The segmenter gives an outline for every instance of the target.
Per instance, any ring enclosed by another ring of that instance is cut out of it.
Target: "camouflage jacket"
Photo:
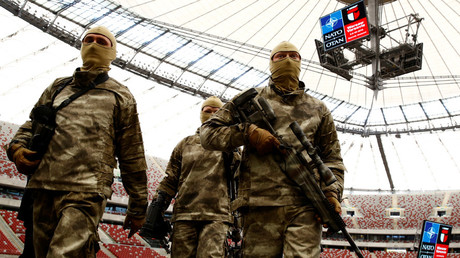
[[[103,194],[110,199],[112,193],[113,171],[118,161],[124,186],[129,196],[128,213],[140,217],[144,216],[147,204],[147,191],[146,164],[143,144],[135,99],[127,88],[111,78],[98,85],[73,101],[67,106],[58,111],[56,115],[56,129],[49,145],[37,169],[31,177],[27,188],[81,192],[95,192]],[[74,93],[89,85],[89,82],[95,79],[98,73],[83,72],[77,69],[73,76],[73,80],[56,96],[52,107],[56,107]],[[27,147],[32,135],[32,122],[29,120],[20,127],[13,140]],[[65,78],[57,78],[42,94],[35,106],[50,103],[54,93]]]
[[[232,101],[229,101],[209,120],[201,126],[201,142],[205,148],[217,150],[226,150],[245,145],[242,157],[240,168],[238,199],[234,204],[233,209],[243,206],[280,206],[296,204],[307,204],[308,200],[298,186],[282,171],[273,154],[258,155],[254,149],[247,146],[249,124],[236,120],[237,111]],[[276,118],[272,125],[279,135],[283,137],[284,141],[295,147],[300,147],[300,143],[289,127],[290,122],[297,121],[311,143],[321,149],[319,154],[326,166],[330,167],[337,178],[337,182],[327,187],[322,184],[322,189],[326,196],[335,196],[340,200],[343,191],[344,167],[340,152],[340,146],[332,116],[330,112],[323,102],[305,93],[303,82],[300,82],[300,88],[293,93],[282,96],[276,92],[272,86],[257,88],[258,94],[255,98],[262,97],[266,99],[274,111]]]
[[[224,155],[228,155],[228,153],[207,150],[202,147],[200,141],[199,131],[194,135],[188,136],[178,143],[172,153],[166,171],[166,177],[162,180],[158,189],[167,193],[171,196],[176,196],[173,211],[172,221],[185,220],[199,220],[222,221],[231,222],[230,203],[227,184],[227,176],[224,164]]]

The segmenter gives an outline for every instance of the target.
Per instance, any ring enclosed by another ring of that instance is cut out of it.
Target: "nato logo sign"
[[[447,257],[449,243],[451,238],[452,226],[435,222],[425,220],[423,224],[422,233],[420,244],[417,257],[420,258],[429,258],[434,257],[438,258],[443,258]]]
[[[323,42],[324,50],[327,51],[364,37],[369,35],[369,31],[365,5],[363,0],[320,18],[320,22],[323,38]]]

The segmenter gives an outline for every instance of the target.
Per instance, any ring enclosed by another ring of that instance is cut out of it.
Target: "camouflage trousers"
[[[99,238],[97,231],[98,224],[103,214],[107,200],[104,195],[93,193],[68,192],[58,191],[36,190],[35,195],[33,211],[33,216],[34,228],[33,239],[36,257],[96,257],[96,253],[99,248],[98,242]]]
[[[243,243],[243,257],[282,257],[283,253],[285,257],[304,257],[309,258],[320,257],[320,247],[322,227],[321,224],[317,222],[313,208],[306,206],[282,206],[280,207],[249,207],[242,211]]]
[[[172,249],[171,256],[172,258],[201,257],[224,257],[225,250],[224,247],[229,225],[228,223],[220,221],[176,221],[173,226],[172,241]]]

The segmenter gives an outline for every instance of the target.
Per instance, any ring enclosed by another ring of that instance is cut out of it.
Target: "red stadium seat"
[[[129,230],[124,230],[121,225],[117,225],[104,223],[101,223],[100,226],[114,241],[120,244],[139,246],[143,246],[144,244],[140,241],[138,237],[138,233],[137,233],[129,239],[128,236]]]

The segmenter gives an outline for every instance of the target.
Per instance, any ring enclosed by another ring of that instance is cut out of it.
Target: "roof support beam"
[[[382,144],[381,135],[376,135],[376,137],[379,149],[383,163],[387,176],[390,186],[391,191],[393,192],[394,190],[394,185],[392,180],[391,173],[389,168],[388,163],[386,156],[385,151]]]

